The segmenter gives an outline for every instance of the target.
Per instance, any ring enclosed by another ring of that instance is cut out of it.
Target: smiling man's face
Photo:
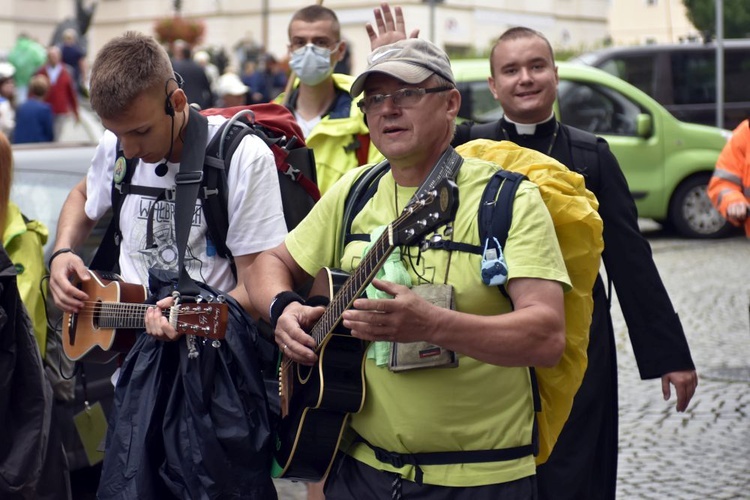
[[[551,52],[546,42],[537,36],[530,36],[498,42],[491,55],[494,74],[488,78],[489,87],[494,97],[501,105],[505,114],[510,120],[520,123],[537,123],[548,119],[552,112],[557,90],[558,76]]]

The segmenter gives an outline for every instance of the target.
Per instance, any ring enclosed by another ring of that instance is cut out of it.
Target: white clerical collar
[[[504,120],[509,123],[515,125],[516,131],[519,135],[534,135],[536,130],[536,126],[547,122],[554,117],[554,110],[549,117],[541,122],[529,124],[524,124],[515,122],[508,118],[506,114],[504,117]]]

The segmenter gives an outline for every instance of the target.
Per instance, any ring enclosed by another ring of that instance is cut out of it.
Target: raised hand
[[[367,23],[365,27],[371,43],[371,51],[384,45],[390,44],[407,38],[403,13],[401,7],[396,6],[392,12],[389,4],[384,1],[379,9],[374,9],[375,21],[376,19],[377,33],[372,24]],[[411,32],[408,38],[418,38],[420,30],[416,29]]]

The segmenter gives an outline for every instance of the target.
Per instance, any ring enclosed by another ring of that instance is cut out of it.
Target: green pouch
[[[93,406],[86,405],[85,409],[74,416],[74,423],[85,451],[88,460],[90,465],[94,465],[102,461],[104,456],[103,445],[107,432],[107,421],[102,407],[100,402],[96,402]]]

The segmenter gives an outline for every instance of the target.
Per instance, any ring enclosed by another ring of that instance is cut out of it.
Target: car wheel
[[[691,238],[703,239],[724,237],[731,233],[733,226],[724,219],[711,203],[707,193],[707,184],[711,175],[697,175],[686,180],[675,190],[670,205],[669,220],[674,229],[683,236]]]

